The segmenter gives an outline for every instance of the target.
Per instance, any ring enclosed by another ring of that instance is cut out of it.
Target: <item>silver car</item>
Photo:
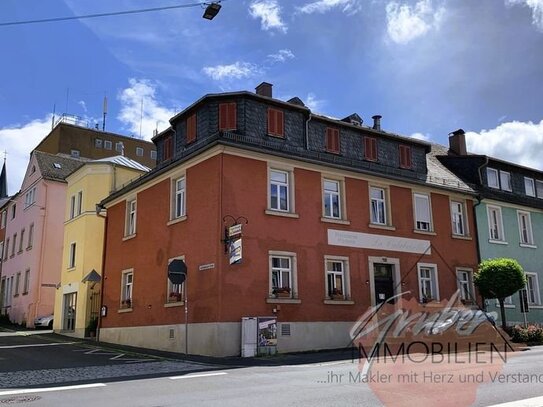
[[[53,319],[54,317],[51,313],[51,315],[39,317],[34,320],[34,327],[37,328],[45,328],[52,329],[53,325]]]

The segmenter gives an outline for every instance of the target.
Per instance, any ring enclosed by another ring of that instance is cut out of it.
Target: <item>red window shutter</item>
[[[219,104],[219,130],[227,130],[228,128],[227,124],[228,110],[228,104],[224,103],[220,103],[222,104]]]
[[[276,134],[282,137],[284,137],[284,116],[283,111],[276,111]]]
[[[365,155],[365,159],[375,161],[377,160],[377,148],[376,139],[371,137],[365,137],[364,140]]]
[[[236,117],[236,104],[235,102],[233,103],[228,103],[228,108],[227,125],[228,129],[233,130],[237,128]]]
[[[340,149],[339,129],[327,128],[326,131],[326,150],[330,152],[339,153]]]
[[[400,167],[405,168],[411,168],[412,163],[411,162],[411,151],[410,147],[401,145],[400,148]]]
[[[268,134],[275,134],[276,130],[276,112],[274,109],[268,108]]]
[[[284,124],[283,120],[284,116],[282,111],[271,108],[268,108],[268,134],[283,137],[284,135]]]
[[[187,120],[187,129],[186,142],[187,144],[193,142],[196,138],[196,114],[192,114]]]
[[[168,137],[164,140],[164,149],[163,158],[164,160],[168,160],[172,158],[172,145],[173,147],[172,136]]]

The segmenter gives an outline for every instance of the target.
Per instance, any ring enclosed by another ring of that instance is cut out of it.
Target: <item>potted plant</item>
[[[331,293],[330,297],[334,300],[343,300],[344,298],[344,296],[342,290],[337,288],[334,288]]]
[[[291,291],[290,287],[283,286],[285,287],[277,287],[273,289],[273,294],[274,294],[276,298],[287,298],[291,296]]]
[[[177,292],[170,292],[168,302],[180,302],[181,300],[181,293]]]
[[[98,318],[91,318],[88,323],[87,328],[87,336],[91,337],[92,338],[96,337],[96,333],[98,324]]]
[[[122,309],[123,308],[131,308],[132,306],[131,299],[126,299],[121,302]]]

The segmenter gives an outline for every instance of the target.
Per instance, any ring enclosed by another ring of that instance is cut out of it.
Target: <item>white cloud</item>
[[[22,125],[13,125],[0,129],[0,155],[3,159],[3,152],[7,150],[7,160],[6,164],[8,183],[8,191],[11,196],[20,189],[28,164],[30,153],[51,130],[51,115],[44,118],[34,120]]]
[[[285,62],[286,60],[295,58],[295,56],[290,49],[282,49],[277,52],[278,53],[268,55],[268,59],[272,61],[273,62]]]
[[[415,39],[424,35],[433,28],[436,29],[440,27],[443,17],[445,11],[444,7],[433,8],[432,0],[420,0],[412,7],[406,4],[400,4],[396,2],[391,2],[386,6],[387,24],[387,32],[390,39],[396,43],[401,44],[405,44]]]
[[[362,9],[362,5],[360,0],[318,0],[304,5],[298,8],[299,12],[307,14],[318,13],[324,13],[334,8],[340,8],[345,13],[349,15],[355,14]]]
[[[267,31],[273,29],[275,29],[286,34],[288,28],[281,18],[280,14],[281,8],[276,0],[258,0],[252,2],[249,7],[249,13],[253,18],[261,20],[261,29]]]
[[[423,141],[430,141],[430,136],[427,134],[425,134],[418,132],[411,134],[411,138],[412,138]]]
[[[516,121],[504,123],[493,129],[487,130],[483,130],[479,133],[471,132],[466,132],[466,139],[468,150],[473,153],[483,154],[494,157],[513,162],[518,164],[543,170],[543,162],[541,159],[543,152],[543,119],[540,123],[524,122],[520,122]]]
[[[522,5],[530,7],[532,11],[532,23],[541,31],[543,31],[543,0],[506,0],[506,5]]]
[[[305,104],[311,111],[315,112],[319,112],[324,107],[326,103],[325,100],[319,99],[317,99],[316,95],[313,93],[308,93],[307,98],[306,96]]]
[[[169,109],[159,104],[156,97],[156,84],[148,80],[131,78],[129,81],[129,87],[122,90],[117,97],[121,104],[121,108],[117,117],[127,128],[133,135],[140,136],[140,128],[142,138],[148,140],[152,138],[154,129],[161,131],[169,126],[169,120],[175,113],[173,109]]]
[[[261,72],[261,69],[256,65],[251,63],[238,61],[233,64],[227,65],[208,66],[203,68],[203,72],[210,77],[215,80],[221,80],[234,78],[235,79],[240,79],[252,76]]]

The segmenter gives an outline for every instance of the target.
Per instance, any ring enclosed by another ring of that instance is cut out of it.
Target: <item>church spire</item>
[[[4,155],[4,161],[1,173],[0,174],[0,199],[7,198],[8,196],[7,182],[6,167],[6,158]]]

